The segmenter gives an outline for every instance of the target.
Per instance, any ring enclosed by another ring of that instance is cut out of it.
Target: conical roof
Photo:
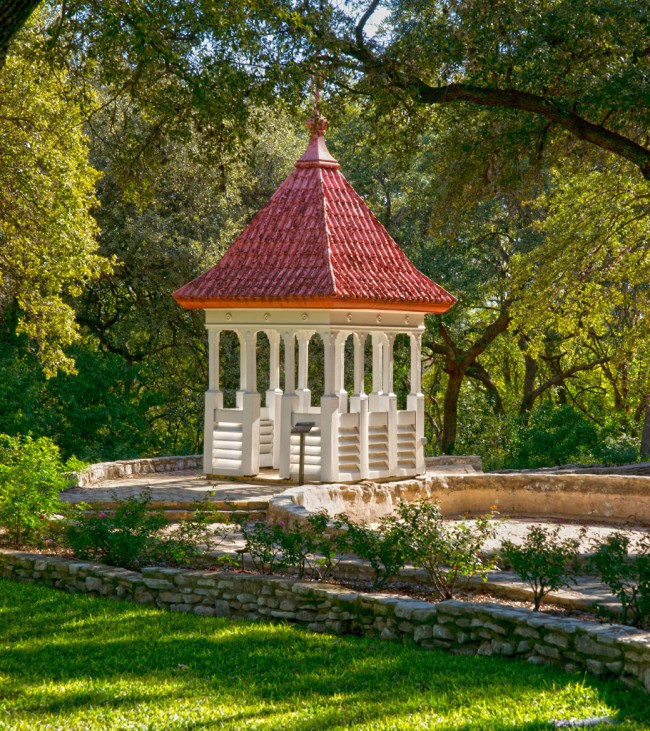
[[[416,269],[339,170],[339,164],[328,151],[324,139],[326,120],[319,116],[307,122],[312,134],[306,153],[295,163],[295,169],[278,189],[266,205],[236,239],[216,265],[174,293],[175,300],[185,308],[299,307],[337,309],[390,309],[437,313],[447,311],[456,300],[453,296]]]

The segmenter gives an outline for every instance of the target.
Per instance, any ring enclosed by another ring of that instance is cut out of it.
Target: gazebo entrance
[[[209,310],[207,315],[210,361],[210,382],[206,397],[205,432],[205,472],[216,475],[257,475],[264,467],[277,469],[282,479],[297,478],[299,437],[290,432],[297,422],[314,422],[314,427],[306,437],[305,477],[313,481],[355,481],[361,479],[416,475],[424,470],[423,436],[423,397],[420,391],[420,356],[423,315],[402,312],[297,310],[267,311],[248,309],[237,311]],[[240,341],[240,384],[235,408],[224,408],[219,381],[219,356],[220,334],[229,330],[235,332]],[[395,337],[402,332],[410,337],[410,389],[405,410],[398,410],[393,385],[393,348]],[[324,384],[319,406],[312,405],[308,385],[309,343],[313,337],[321,337],[324,350]],[[270,348],[269,387],[263,399],[257,388],[257,339],[260,332],[267,334]],[[353,336],[354,383],[351,395],[344,387],[345,341]],[[372,349],[372,391],[365,393],[365,346],[369,339]],[[280,341],[283,345],[284,383],[280,383]]]

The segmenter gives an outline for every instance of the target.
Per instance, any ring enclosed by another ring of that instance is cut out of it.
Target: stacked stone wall
[[[531,663],[556,665],[570,672],[586,671],[594,675],[615,677],[650,692],[650,633],[631,627],[567,619],[500,605],[454,601],[435,604],[398,596],[356,592],[339,586],[305,582],[296,579],[224,572],[192,571],[164,568],[150,568],[137,572],[50,556],[0,551],[0,576],[9,579],[43,584],[71,592],[95,595],[201,615],[276,620],[301,624],[314,631],[379,637],[383,640],[414,643],[425,648],[440,648],[459,654],[493,655],[525,659]]]
[[[147,458],[93,464],[76,474],[75,485],[79,487],[88,487],[106,480],[122,479],[140,475],[190,470],[202,470],[203,464],[202,455],[188,455],[186,456],[178,456]]]

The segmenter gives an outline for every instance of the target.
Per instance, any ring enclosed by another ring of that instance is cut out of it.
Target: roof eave
[[[416,302],[412,301],[347,299],[331,297],[293,297],[259,298],[192,297],[184,296],[178,291],[172,294],[177,303],[185,309],[243,309],[262,308],[277,309],[296,308],[317,309],[397,311],[431,314],[442,314],[448,311],[456,302],[456,298],[449,294],[450,300],[436,302],[426,301]]]

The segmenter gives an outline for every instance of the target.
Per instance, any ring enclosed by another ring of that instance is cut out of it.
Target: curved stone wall
[[[410,502],[420,499],[439,500],[443,514],[450,516],[485,513],[495,509],[505,516],[595,521],[600,523],[650,525],[650,477],[635,477],[607,475],[545,474],[431,474],[418,478],[388,483],[363,482],[357,485],[307,485],[290,489],[270,499],[270,517],[287,521],[303,518],[311,512],[325,510],[332,516],[345,512],[353,519],[372,523],[384,516],[392,513],[400,500]]]
[[[261,618],[299,623],[314,631],[373,636],[388,641],[413,642],[427,649],[439,648],[458,653],[518,657],[537,664],[553,664],[571,672],[584,670],[596,675],[620,678],[629,684],[650,691],[650,633],[631,627],[567,619],[499,605],[456,601],[446,601],[435,604],[398,596],[356,592],[342,586],[312,583],[284,577],[160,568],[148,568],[139,572],[70,560],[53,556],[0,551],[0,577],[43,584],[68,591],[92,594],[208,616],[228,616],[256,619]]]
[[[76,474],[76,486],[81,487],[91,486],[105,480],[121,479],[139,475],[189,470],[203,470],[203,460],[202,455],[188,455],[186,456],[175,456],[135,459],[93,464]]]

